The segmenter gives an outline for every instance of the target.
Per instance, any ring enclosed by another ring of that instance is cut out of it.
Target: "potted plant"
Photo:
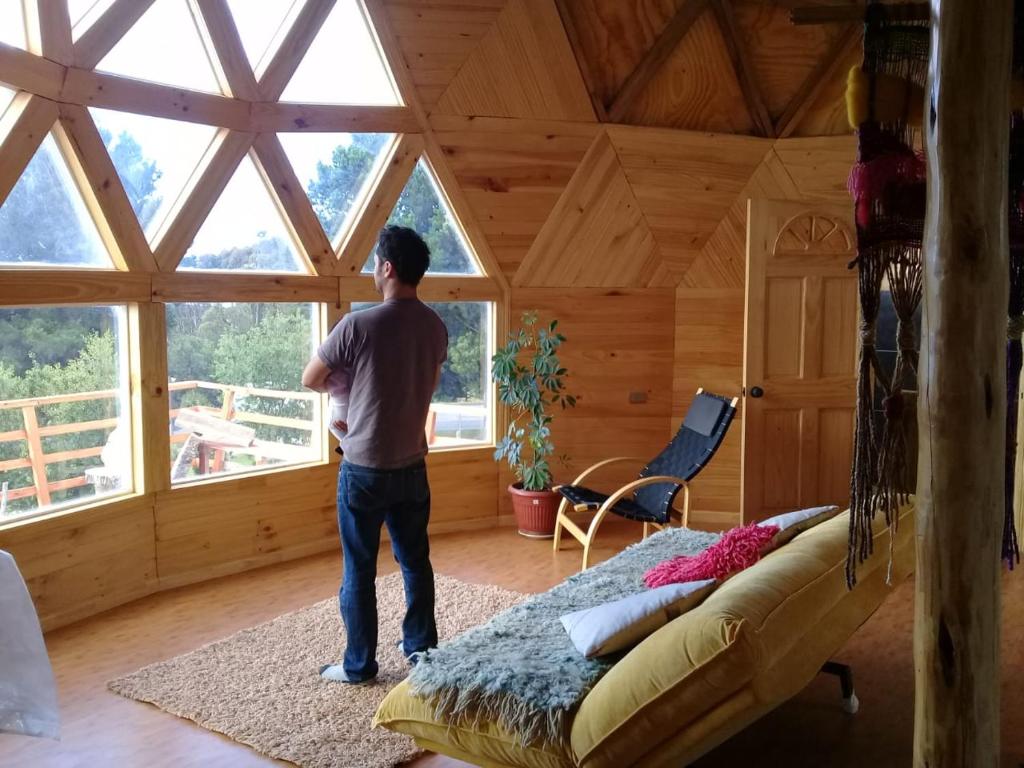
[[[551,440],[550,425],[553,419],[550,410],[557,405],[563,409],[576,406],[577,398],[565,392],[564,381],[568,371],[560,365],[557,351],[566,338],[557,331],[557,319],[540,326],[536,310],[522,315],[522,327],[511,332],[507,343],[492,356],[492,379],[498,386],[500,401],[510,408],[512,417],[506,434],[498,443],[494,456],[496,462],[505,458],[518,481],[508,486],[520,534],[531,537],[549,537],[553,535],[560,495],[552,490],[552,478],[549,459],[556,451]],[[567,460],[564,455],[558,458],[563,463]]]

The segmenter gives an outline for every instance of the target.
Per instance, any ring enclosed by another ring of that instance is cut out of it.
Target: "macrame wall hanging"
[[[899,508],[912,490],[913,476],[909,446],[917,443],[907,431],[916,427],[908,409],[916,409],[914,399],[903,390],[916,390],[919,341],[913,321],[923,294],[922,247],[926,199],[926,167],[921,133],[929,59],[930,33],[927,20],[916,21],[896,7],[871,0],[866,8],[863,65],[850,72],[847,94],[848,118],[858,134],[858,160],[851,173],[849,188],[854,200],[858,245],[857,260],[861,322],[847,576],[850,588],[856,583],[856,567],[872,554],[872,522],[881,509],[890,528],[890,545],[895,539]],[[1024,83],[1024,0],[1016,0],[1014,24],[1014,112],[1011,118],[1009,188],[1010,294],[1008,312],[1005,516],[1001,555],[1011,568],[1020,559],[1013,516],[1018,387],[1022,361],[1021,335],[1024,330],[1024,110],[1024,89],[1017,84]],[[883,284],[888,286],[897,319],[897,355],[891,376],[882,368],[876,349],[876,328]],[[876,417],[876,397],[882,401],[882,417]]]
[[[921,125],[930,43],[927,22],[899,21],[890,18],[884,5],[873,1],[866,10],[863,66],[851,71],[847,95],[849,116],[858,133],[858,159],[848,183],[854,200],[857,242],[858,289],[861,313],[854,455],[852,477],[847,583],[852,587],[856,581],[856,566],[872,554],[872,523],[879,508],[883,512],[894,542],[899,508],[909,495],[913,474],[908,453],[908,418],[904,389],[915,389],[918,341],[913,322],[922,296],[922,247],[926,197]],[[895,364],[891,374],[883,369],[876,348],[876,333],[883,283],[887,283],[897,319],[897,347]],[[881,402],[882,418],[876,417],[876,396]]]

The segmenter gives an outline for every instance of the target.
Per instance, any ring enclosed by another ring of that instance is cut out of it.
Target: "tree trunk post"
[[[1005,342],[1008,278],[1007,192],[1010,58],[1013,17],[1012,0],[932,0],[931,47],[925,127],[928,162],[928,204],[924,237],[924,308],[920,370],[916,603],[914,644],[916,685],[914,764],[917,768],[984,768],[999,763],[999,561],[1003,511],[1005,416]]]

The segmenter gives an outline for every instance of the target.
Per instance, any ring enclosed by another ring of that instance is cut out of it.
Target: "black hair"
[[[377,254],[381,260],[391,262],[401,283],[413,286],[417,286],[430,265],[430,249],[420,235],[412,229],[394,225],[384,226],[380,233],[377,248]]]

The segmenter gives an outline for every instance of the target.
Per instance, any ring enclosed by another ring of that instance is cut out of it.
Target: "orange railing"
[[[120,395],[117,389],[90,392],[0,401],[0,410],[20,409],[24,428],[0,433],[0,442],[26,441],[28,448],[28,457],[0,461],[0,473],[21,469],[32,469],[32,485],[7,490],[6,497],[9,501],[36,495],[39,507],[50,505],[53,492],[88,484],[89,478],[84,474],[58,481],[47,480],[47,466],[54,463],[101,455],[107,435],[98,435],[96,445],[77,449],[46,453],[41,439],[46,437],[100,430],[110,430],[117,426],[118,418],[113,418],[40,426],[36,408],[72,402],[113,399]],[[307,400],[313,401],[319,397],[316,393],[279,391],[220,384],[202,381],[171,382],[170,391],[197,389],[213,390],[222,392],[221,406],[189,406],[193,410],[201,410],[231,421],[293,428],[312,432],[315,428],[315,421],[237,410],[234,403],[238,397],[248,395],[271,398]],[[223,466],[223,450],[214,454],[214,470],[219,471]],[[173,443],[184,442],[189,434],[182,433],[170,436]],[[182,409],[170,409],[169,417],[173,419]]]

